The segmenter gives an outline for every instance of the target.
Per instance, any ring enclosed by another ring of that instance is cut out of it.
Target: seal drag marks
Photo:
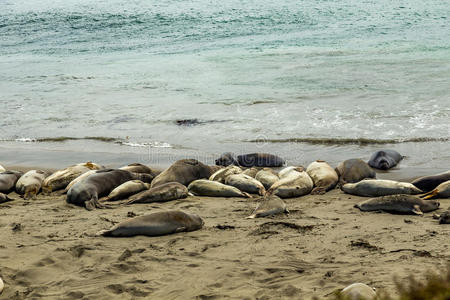
[[[284,199],[291,213],[245,220],[257,206],[257,199],[235,198],[190,197],[163,203],[152,203],[89,211],[65,203],[63,195],[37,195],[36,200],[24,201],[15,194],[9,195],[17,200],[0,205],[0,253],[1,263],[0,274],[6,284],[1,299],[27,298],[60,299],[227,299],[261,298],[280,299],[294,298],[311,299],[314,295],[323,300],[333,292],[355,282],[364,282],[375,288],[391,290],[395,289],[392,277],[395,273],[400,280],[416,270],[441,269],[450,258],[448,247],[449,225],[437,225],[430,212],[421,217],[360,212],[352,206],[367,198],[347,195],[335,188],[324,195],[305,195],[300,198]],[[167,210],[178,210],[199,215],[205,222],[201,230],[157,237],[138,236],[129,238],[114,238],[96,237],[95,233],[129,219]],[[450,207],[450,200],[442,199],[442,207]]]

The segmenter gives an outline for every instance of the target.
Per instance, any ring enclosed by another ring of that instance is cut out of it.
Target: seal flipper
[[[313,195],[322,195],[326,193],[327,189],[324,187],[315,187],[311,192],[310,194]]]
[[[96,208],[101,208],[99,209],[108,208],[113,208],[110,206],[102,204],[98,201],[97,197],[92,197],[90,200],[86,201],[85,202],[85,208],[90,211],[95,209]]]
[[[415,214],[418,215],[423,216],[423,212],[420,210],[420,206],[418,205],[414,205],[414,207],[411,211]]]
[[[186,231],[186,227],[179,227],[175,229],[174,233],[177,233]]]
[[[427,200],[437,196],[439,192],[437,189],[435,189],[431,191],[420,196],[422,198],[425,200]]]

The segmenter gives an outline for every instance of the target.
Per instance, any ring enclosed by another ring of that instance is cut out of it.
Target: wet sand
[[[0,204],[0,276],[5,280],[5,289],[0,299],[31,299],[35,298],[56,299],[256,299],[292,298],[296,299],[329,298],[334,291],[354,282],[363,282],[379,289],[394,291],[393,276],[404,279],[410,274],[424,275],[424,271],[442,269],[450,259],[450,226],[438,224],[430,212],[423,217],[417,216],[361,212],[352,206],[364,198],[347,195],[339,190],[334,190],[324,195],[308,196],[286,200],[290,214],[258,219],[245,219],[256,205],[255,199],[194,197],[160,204],[142,204],[90,211],[64,203],[66,197],[59,195],[39,196],[34,200],[25,201],[12,192],[16,201]],[[205,221],[205,227],[198,231],[159,237],[107,238],[94,236],[96,232],[131,217],[166,209],[178,209],[199,214]],[[443,199],[438,213],[450,206],[450,199]]]

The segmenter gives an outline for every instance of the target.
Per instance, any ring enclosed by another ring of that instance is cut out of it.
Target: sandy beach
[[[158,299],[294,299],[331,298],[334,291],[354,282],[362,282],[391,293],[395,291],[394,276],[403,281],[411,274],[421,277],[429,270],[443,270],[450,259],[449,243],[450,229],[449,225],[439,225],[430,213],[420,216],[362,212],[352,206],[365,198],[347,195],[338,189],[323,195],[311,195],[286,200],[290,214],[256,219],[245,219],[257,205],[255,199],[194,197],[165,203],[120,205],[113,209],[99,209],[92,211],[66,204],[64,195],[39,196],[34,200],[24,200],[14,193],[9,194],[16,200],[0,205],[0,275],[6,284],[0,299],[135,299],[139,298]],[[168,209],[175,209],[199,214],[206,222],[202,230],[159,237],[108,238],[95,236],[96,232],[131,217]],[[438,214],[450,206],[450,199],[442,199]]]

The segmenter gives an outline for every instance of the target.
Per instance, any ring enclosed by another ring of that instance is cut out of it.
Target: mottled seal
[[[253,218],[264,217],[282,213],[289,213],[286,204],[282,199],[277,196],[273,195],[269,196],[260,198],[260,201],[255,209],[251,215],[246,218]]]
[[[104,170],[100,170],[75,184],[72,187],[67,193],[66,201],[69,203],[86,207],[86,209],[91,210],[97,207],[99,208],[104,207],[98,202],[98,198],[108,195],[113,189],[126,182],[131,180],[138,179],[140,174],[118,169],[106,169]]]
[[[123,199],[125,199],[142,191],[147,190],[151,187],[149,183],[145,183],[140,180],[131,180],[122,184],[115,188],[110,192],[108,196],[105,197],[100,199],[99,201],[115,201]]]
[[[57,171],[52,174],[45,179],[42,184],[42,188],[43,192],[50,193],[57,190],[63,189],[73,180],[84,173],[88,172],[90,170],[99,170],[103,168],[103,167],[94,163],[90,162],[82,163],[76,165],[70,166],[62,170]]]
[[[0,203],[4,203],[6,202],[13,201],[14,199],[7,197],[9,196],[2,193],[0,193]]]
[[[342,185],[346,183],[355,183],[360,181],[366,178],[376,178],[376,173],[367,163],[360,159],[350,159],[340,163],[335,170],[339,177],[339,184]]]
[[[279,177],[278,176],[272,169],[268,168],[263,168],[265,169],[259,171],[255,176],[255,179],[262,183],[265,188],[268,189],[277,181],[279,180]]]
[[[43,180],[49,175],[44,171],[40,170],[30,170],[20,177],[16,184],[15,188],[17,193],[23,196],[24,199],[35,198],[39,192],[41,188]]]
[[[235,174],[239,174],[243,172],[241,168],[237,166],[231,165],[232,166],[228,166],[217,171],[209,177],[209,180],[216,181],[223,183],[225,182],[225,178],[231,175]]]
[[[433,211],[439,208],[439,202],[432,200],[421,200],[418,196],[401,194],[399,195],[392,195],[373,198],[367,200],[355,205],[355,207],[360,209],[362,211],[385,211],[390,213],[411,214],[423,215],[423,213]]]
[[[314,185],[315,186],[311,192],[311,194],[323,194],[335,187],[338,181],[339,177],[335,170],[327,163],[324,161],[318,160],[313,162],[308,166],[306,171],[313,181]]]
[[[225,153],[215,161],[216,165],[221,165],[225,166],[234,165],[238,165],[244,167],[279,167],[284,165],[285,161],[281,158],[275,155],[266,153],[254,153],[238,155],[236,160],[233,153],[228,152]]]
[[[434,189],[440,184],[449,180],[450,180],[450,171],[449,171],[434,175],[426,176],[418,178],[411,183],[424,192],[428,192]]]
[[[376,299],[377,295],[374,289],[365,284],[361,283],[355,283],[348,286],[342,290],[339,294],[341,298],[345,299],[350,300],[371,300]]]
[[[120,169],[129,171],[135,173],[144,173],[149,174],[153,176],[153,178],[160,174],[161,172],[155,169],[153,169],[145,165],[138,163],[134,163],[118,168]]]
[[[250,167],[252,168],[245,169],[242,173],[251,177],[255,178],[256,175],[259,171],[260,170],[255,167]]]
[[[450,180],[445,182],[444,182],[437,186],[436,188],[429,192],[421,196],[423,199],[440,198],[450,198]]]
[[[147,215],[135,217],[120,223],[114,226],[109,230],[103,230],[97,233],[97,235],[116,237],[127,237],[139,235],[152,236],[159,236],[182,232],[186,232],[198,230],[202,228],[204,223],[202,219],[196,214],[190,214],[180,211],[166,211],[162,212],[158,212]]]
[[[422,193],[423,192],[410,183],[404,182],[400,182],[389,180],[366,179],[355,183],[350,183],[344,184],[341,188],[344,192],[350,194],[359,196],[374,197],[391,195],[400,194],[408,194],[413,195]]]
[[[368,162],[369,166],[373,167],[374,168],[383,170],[387,170],[396,166],[403,158],[401,154],[394,150],[386,149],[388,150],[380,150],[373,153]]]
[[[267,195],[276,195],[282,198],[288,198],[299,197],[310,193],[313,187],[313,182],[310,176],[306,173],[302,167],[292,168],[287,167],[289,171],[280,171],[280,179],[271,186],[267,192]]]
[[[22,172],[18,171],[12,171],[11,170],[0,173],[0,193],[4,193],[7,194],[13,191],[17,182],[19,179],[23,174]]]
[[[194,159],[185,159],[177,161],[173,164],[167,169],[154,178],[151,184],[152,188],[162,184],[170,182],[178,182],[186,186],[193,181],[199,179],[207,179],[212,175],[212,171],[210,167]]]
[[[245,197],[250,198],[251,196],[247,193],[243,192],[237,188],[232,186],[226,185],[222,183],[215,181],[200,179],[201,180],[196,180],[190,183],[188,187],[189,192],[193,194],[198,196],[217,197]]]
[[[183,185],[177,182],[171,182],[163,184],[153,187],[148,190],[143,191],[130,197],[127,204],[140,203],[165,202],[180,199],[186,198],[188,195],[188,189]]]
[[[228,185],[233,186],[244,192],[250,193],[253,194],[258,194],[262,196],[266,193],[266,191],[263,185],[257,180],[247,175],[240,173],[242,174],[235,174],[228,176],[225,180],[225,184]]]

